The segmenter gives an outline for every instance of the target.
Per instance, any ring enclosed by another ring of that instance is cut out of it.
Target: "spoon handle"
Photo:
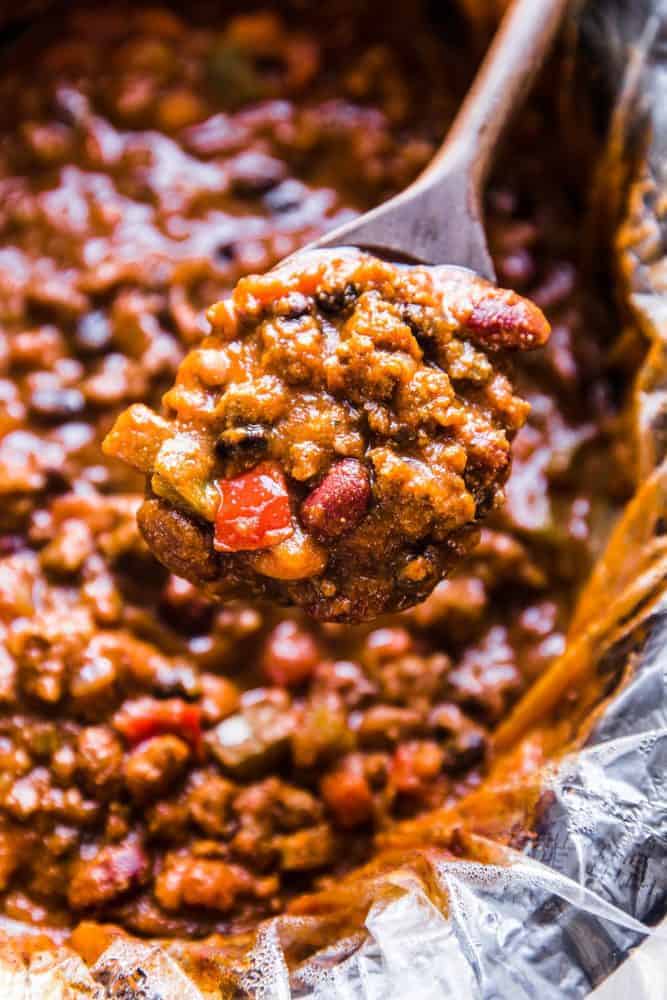
[[[469,91],[443,144],[425,170],[410,186],[380,206],[337,228],[313,244],[314,249],[351,245],[367,249],[394,260],[466,267],[492,280],[495,276],[482,221],[481,193],[496,147],[510,118],[526,95],[549,50],[570,0],[512,0]]]
[[[512,0],[469,90],[441,147],[414,184],[419,186],[436,184],[441,177],[447,178],[454,167],[468,171],[474,187],[480,191],[492,162],[497,145],[514,113],[523,102],[548,53],[570,0]]]

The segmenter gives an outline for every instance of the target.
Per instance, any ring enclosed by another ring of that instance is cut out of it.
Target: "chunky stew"
[[[120,413],[134,403],[156,412],[182,361],[207,331],[203,311],[225,297],[244,274],[263,272],[317,235],[404,186],[427,162],[451,117],[471,66],[460,63],[460,35],[441,42],[413,4],[394,19],[340,0],[327,5],[285,5],[284,14],[243,6],[215,15],[141,5],[71,5],[29,29],[4,52],[0,74],[0,903],[2,917],[65,935],[84,921],[109,922],[139,935],[192,937],[243,928],[373,855],[374,839],[398,820],[455,800],[481,781],[491,732],[516,698],[561,653],[570,609],[623,490],[623,453],[614,422],[614,391],[603,365],[607,312],[578,268],[579,208],[561,165],[551,105],[539,99],[523,115],[488,195],[489,228],[500,282],[537,302],[553,327],[549,345],[515,358],[515,390],[532,408],[516,438],[505,506],[488,514],[476,549],[417,607],[362,626],[322,623],[260,601],[213,601],[185,579],[202,571],[161,550],[171,572],[152,557],[136,525],[139,509],[148,535],[159,530],[163,499],[144,498],[145,477],[100,448]],[[285,532],[285,504],[274,454],[253,456],[266,440],[239,399],[243,420],[222,427],[222,461],[232,461],[216,535],[221,558],[258,526],[240,526],[227,512],[248,502],[265,512],[260,531]],[[342,514],[328,501],[325,477],[303,499],[314,552],[363,507],[363,443],[343,420],[350,447],[331,468],[353,497]],[[514,431],[524,411],[502,384],[490,417]],[[288,314],[274,326],[277,357],[289,351],[280,329],[308,322],[301,299],[287,301]],[[328,474],[332,453],[324,439],[322,454],[294,452],[292,469]],[[484,505],[503,475],[497,468],[478,484]],[[486,371],[487,353],[465,339],[456,343]],[[363,600],[341,565],[337,579],[351,602]],[[162,428],[158,418],[135,408],[132,419]],[[152,435],[139,466],[152,467]],[[179,545],[196,524],[184,516]],[[323,316],[339,301],[321,301]]]

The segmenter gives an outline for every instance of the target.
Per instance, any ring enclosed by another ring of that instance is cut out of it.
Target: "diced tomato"
[[[201,711],[199,707],[178,699],[159,700],[148,697],[126,702],[114,716],[113,724],[132,748],[155,735],[174,734],[179,736],[191,745],[198,754],[201,750],[202,743],[201,720]]]
[[[373,799],[371,790],[367,780],[364,775],[353,770],[342,768],[325,775],[321,781],[320,788],[322,796],[327,806],[333,815],[335,822],[340,826],[347,829],[353,828],[369,821],[373,812]]]
[[[443,763],[443,753],[434,741],[413,741],[400,745],[395,752],[391,766],[391,776],[392,782],[397,791],[408,794],[419,792],[425,784],[435,779],[441,771]]]
[[[223,552],[252,551],[273,547],[293,534],[289,497],[283,473],[278,465],[267,462],[259,465],[250,471],[232,479],[220,479],[217,484],[220,495],[220,503],[216,514],[214,544],[216,550]]]

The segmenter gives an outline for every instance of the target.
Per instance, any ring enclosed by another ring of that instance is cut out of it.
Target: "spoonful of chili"
[[[361,621],[418,603],[476,544],[482,517],[502,504],[511,462],[511,441],[527,417],[529,405],[517,394],[506,370],[505,354],[542,347],[550,327],[538,307],[512,291],[496,288],[481,218],[480,194],[493,151],[513,108],[526,91],[556,30],[567,0],[514,0],[452,131],[429,168],[409,188],[379,208],[337,229],[262,275],[244,276],[229,297],[207,310],[212,332],[182,361],[174,386],[163,397],[164,415],[137,403],[119,417],[103,448],[147,476],[147,496],[138,514],[140,529],[153,552],[169,569],[222,599],[237,595],[299,605],[321,620]]]

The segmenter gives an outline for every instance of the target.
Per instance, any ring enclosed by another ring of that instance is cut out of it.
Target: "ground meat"
[[[117,789],[121,778],[123,753],[121,743],[107,726],[88,726],[79,733],[77,743],[77,761],[84,785],[90,792],[98,797]]]
[[[307,871],[324,867],[329,865],[334,861],[340,845],[327,823],[322,825],[275,838],[274,843],[280,855],[280,863],[284,871]]]
[[[510,441],[525,420],[527,407],[495,364],[496,351],[542,347],[550,330],[541,312],[527,301],[455,269],[402,268],[353,251],[311,253],[284,264],[265,276],[242,279],[231,298],[208,310],[213,333],[183,361],[175,386],[165,395],[166,421],[138,404],[121,417],[105,442],[106,451],[147,474],[150,490],[173,508],[146,503],[139,522],[150,545],[166,566],[218,594],[262,595],[303,605],[312,614],[323,619],[360,620],[418,602],[475,542],[475,525],[488,510],[499,506],[510,465]]]
[[[179,911],[183,905],[201,907],[227,912],[232,908],[238,895],[252,889],[253,881],[247,872],[241,867],[217,860],[185,856],[166,859],[166,863],[156,882],[155,892],[159,903],[168,911]]]
[[[146,741],[129,755],[124,768],[124,781],[132,797],[139,801],[157,797],[165,792],[184,772],[190,753],[188,746],[184,741],[173,735],[155,736]]]
[[[193,821],[203,832],[212,837],[218,837],[230,832],[231,805],[236,793],[236,788],[233,783],[215,774],[211,773],[197,781],[188,796],[188,804],[190,816]]]
[[[144,853],[138,845],[130,843],[103,848],[89,859],[78,859],[72,867],[67,893],[69,903],[75,910],[98,907],[115,899],[139,884],[147,874],[148,862]]]

